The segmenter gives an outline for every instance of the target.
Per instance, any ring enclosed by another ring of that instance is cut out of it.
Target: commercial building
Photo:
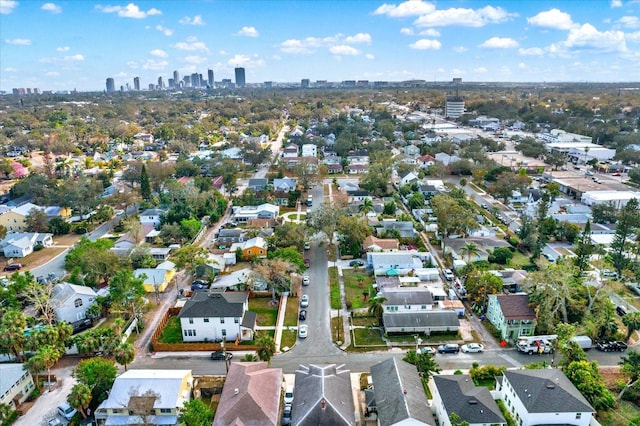
[[[445,109],[445,117],[455,119],[460,117],[464,114],[465,108],[465,102],[463,97],[455,95],[457,96],[449,96],[446,98]]]
[[[208,84],[212,89],[214,86],[214,72],[212,69],[208,69]]]
[[[115,83],[113,78],[107,78],[106,81],[106,91],[109,93],[115,92]]]
[[[246,82],[245,75],[245,69],[241,67],[237,67],[236,69],[235,67],[235,82],[237,87],[245,87]]]

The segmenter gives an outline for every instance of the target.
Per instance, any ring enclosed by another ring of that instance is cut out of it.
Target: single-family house
[[[399,233],[401,238],[415,238],[415,232],[414,227],[412,221],[398,221],[394,219],[388,220],[383,218],[382,224],[382,229],[377,232],[380,233],[391,230],[395,230]]]
[[[243,425],[248,426],[252,425],[261,426],[278,426],[280,422],[279,412],[283,379],[283,371],[279,368],[269,368],[267,362],[245,362],[239,363],[233,362],[229,367],[225,383],[214,417],[213,426]]]
[[[256,258],[266,258],[268,250],[268,246],[266,240],[261,237],[256,237],[246,241],[242,244],[242,248],[243,258],[247,259]]]
[[[273,192],[273,203],[278,206],[288,207],[289,203],[289,192],[278,190],[274,191]]]
[[[112,425],[134,425],[141,424],[157,426],[162,425],[179,425],[179,415],[185,403],[190,400],[194,381],[191,370],[168,369],[162,370],[130,369],[116,378],[106,400],[101,403],[94,412],[95,419],[99,424]]]
[[[295,189],[297,185],[297,181],[295,179],[287,178],[275,178],[273,181],[273,189],[276,191],[280,191],[289,192]]]
[[[362,174],[367,173],[369,169],[369,165],[367,164],[350,164],[346,167],[349,174]]]
[[[367,410],[377,412],[378,426],[417,426],[436,425],[430,409],[422,383],[415,366],[404,361],[392,357],[370,367],[371,379],[373,386],[373,399],[369,405]]]
[[[399,241],[396,239],[386,239],[378,238],[374,236],[368,236],[363,242],[362,246],[364,251],[371,252],[391,252],[399,250]]]
[[[420,153],[420,148],[415,145],[410,144],[404,147],[404,153],[408,156],[414,157],[418,156]],[[416,164],[414,163],[416,162],[412,163],[412,164]],[[414,159],[414,161],[415,161],[415,157]]]
[[[401,187],[408,184],[419,181],[419,177],[416,172],[408,171],[403,171],[399,176],[399,184]]]
[[[328,174],[339,174],[343,172],[343,166],[339,163],[329,163],[331,164],[327,164],[327,168]]]
[[[418,166],[421,169],[427,169],[430,167],[435,165],[436,159],[433,157],[429,155],[421,155],[423,156],[418,156],[416,159]]]
[[[382,304],[384,312],[394,313],[395,312],[407,312],[414,313],[424,311],[431,311],[434,307],[434,299],[431,291],[424,287],[399,287],[395,288],[388,288],[377,293],[385,299]],[[437,302],[435,305],[437,309]]]
[[[52,306],[57,319],[61,322],[67,322],[72,324],[86,319],[86,312],[91,305],[96,301],[97,293],[90,287],[63,282],[55,285],[52,291]]]
[[[585,426],[590,425],[595,410],[561,370],[554,368],[546,369],[524,370],[506,370],[497,382],[496,389],[508,410],[519,425],[525,426],[546,425],[562,425]]]
[[[301,148],[301,156],[304,157],[317,157],[317,145],[313,144],[303,144]]]
[[[506,420],[488,388],[483,386],[476,386],[470,376],[466,374],[458,375],[434,375],[429,387],[433,396],[432,408],[440,426],[453,426],[450,417],[454,414],[458,416],[461,422],[466,422],[471,426],[500,425],[506,425]]]
[[[20,363],[2,363],[0,366],[0,404],[6,405],[15,410],[28,399],[35,387],[33,378],[31,374],[24,364]]]
[[[354,403],[349,370],[344,369],[344,365],[312,365],[306,366],[301,365],[295,374],[294,397],[292,405],[292,426],[315,426],[320,425],[343,426],[351,426],[356,424]]]
[[[448,166],[452,163],[459,161],[460,161],[461,158],[455,155],[449,155],[446,153],[442,152],[435,155],[436,161],[441,163],[446,166]]]
[[[416,252],[402,251],[398,251],[396,252],[367,252],[367,263],[372,268],[375,275],[406,275],[411,271],[423,267],[423,262]],[[421,253],[421,255],[428,255],[428,253]]]
[[[262,191],[266,189],[268,184],[268,179],[264,178],[252,178],[248,180],[247,189],[253,190],[256,191]]]
[[[286,159],[287,158],[297,158],[299,149],[298,145],[292,143],[283,148],[282,157]]]
[[[445,251],[452,254],[453,259],[462,259],[469,262],[473,262],[481,260],[487,260],[489,256],[496,248],[503,247],[511,247],[509,243],[503,239],[489,236],[490,237],[444,238]],[[472,243],[475,245],[477,252],[475,253],[465,252],[468,243]]]
[[[220,291],[229,290],[237,290],[235,291],[243,290],[247,288],[254,291],[263,291],[267,289],[267,281],[249,268],[243,268],[243,269],[231,272],[232,273],[217,276],[211,285],[211,289],[216,289]]]
[[[4,239],[0,242],[0,246],[3,250],[5,258],[21,258],[25,257],[33,252],[35,247],[39,245],[45,248],[53,246],[53,234],[45,233],[33,233],[11,232],[6,235]]]
[[[426,198],[424,199],[429,199],[436,195],[438,195],[440,192],[435,186],[427,184],[421,184],[418,189],[421,194]]]
[[[169,261],[165,261],[153,268],[139,268],[134,271],[134,276],[137,278],[142,278],[145,291],[150,292],[164,292],[166,288],[176,274],[175,264]]]
[[[258,206],[251,206],[235,207],[233,211],[233,220],[238,223],[244,223],[254,219],[275,219],[279,214],[279,206],[267,203],[265,203]]]
[[[536,325],[536,315],[532,306],[530,306],[528,295],[524,294],[504,294],[500,295],[488,295],[487,319],[500,331],[502,340],[513,342],[517,341],[519,336],[533,335]]]
[[[220,229],[217,234],[216,241],[219,243],[226,243],[230,244],[235,243],[244,242],[246,238],[247,234],[245,230],[238,228],[233,229]]]
[[[372,200],[372,197],[369,191],[361,189],[357,189],[355,190],[351,190],[347,191],[348,203],[360,203],[364,201],[366,199]]]
[[[166,210],[154,208],[155,209],[148,209],[144,211],[140,215],[140,223],[143,225],[152,225],[154,228],[159,226],[161,221],[161,217],[166,211]]]
[[[178,316],[180,320],[183,338],[184,342],[219,341],[223,340],[231,342],[237,339],[244,340],[252,340],[256,324],[256,313],[248,311],[248,292],[230,292],[202,291],[195,291],[191,298],[185,303]]]
[[[42,207],[41,207],[29,202],[12,207],[9,203],[7,206],[12,208],[0,215],[0,224],[6,228],[8,232],[22,232],[27,230],[26,218],[32,210],[42,210]]]
[[[382,318],[384,327],[386,333],[423,333],[428,336],[432,331],[441,332],[457,332],[460,326],[458,316],[456,312],[452,310],[422,311],[389,312],[385,311]]]

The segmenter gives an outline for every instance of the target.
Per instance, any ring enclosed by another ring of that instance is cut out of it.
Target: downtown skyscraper
[[[245,76],[245,68],[240,67],[236,67],[235,70],[235,79],[236,87],[245,87],[246,83]]]

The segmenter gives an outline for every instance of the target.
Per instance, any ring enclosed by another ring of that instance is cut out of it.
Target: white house
[[[519,370],[508,370],[503,373],[502,379],[497,382],[496,389],[508,410],[519,425],[526,426],[557,424],[580,426],[589,426],[595,410],[560,369],[551,369]]]
[[[253,219],[275,219],[279,214],[279,206],[267,203],[265,203],[258,206],[243,206],[234,208],[233,218],[235,222],[243,223]]]
[[[86,311],[95,301],[97,294],[91,287],[84,286],[63,282],[55,285],[52,292],[53,293],[52,302],[54,311],[58,321],[64,321],[72,323],[86,319]]]
[[[277,191],[289,192],[296,189],[297,182],[295,179],[287,178],[275,178],[273,181],[273,189]]]
[[[144,225],[151,225],[155,227],[159,226],[161,219],[162,214],[166,213],[166,211],[162,209],[147,209],[140,214],[140,223]]]
[[[0,365],[0,404],[7,405],[13,409],[17,409],[17,405],[21,404],[27,400],[34,388],[34,382],[31,374],[24,364],[18,363],[4,363]]]
[[[230,292],[196,291],[191,298],[185,303],[178,316],[180,320],[184,342],[218,341],[252,340],[256,322],[256,314],[248,310],[248,292]]]
[[[422,268],[423,262],[417,252],[401,251],[396,252],[371,252],[367,253],[367,262],[371,267],[375,275],[406,275],[412,270]],[[429,256],[429,253],[421,253],[421,255]]]
[[[400,175],[400,180],[399,182],[400,186],[405,186],[403,185],[409,184],[413,182],[418,182],[419,178],[417,174],[413,172],[409,171],[405,172]]]
[[[285,158],[297,158],[298,156],[298,145],[292,143],[283,148],[282,157]]]
[[[434,302],[432,293],[427,289],[423,287],[416,287],[412,288],[402,287],[396,288],[387,288],[377,294],[387,299],[382,304],[385,312],[408,312],[429,311],[434,308]],[[436,308],[438,306],[436,302]]]
[[[2,247],[5,257],[23,258],[32,253],[36,245],[40,245],[45,248],[53,246],[52,234],[46,233],[20,233],[8,233],[4,239],[0,243],[0,247]]]
[[[304,157],[317,157],[317,146],[314,144],[304,144],[302,145],[302,149],[301,156]]]

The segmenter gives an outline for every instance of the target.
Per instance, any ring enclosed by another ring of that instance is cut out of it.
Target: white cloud
[[[302,40],[292,39],[288,39],[290,40],[286,40],[280,44],[280,51],[285,53],[298,54],[310,54],[313,52],[306,43]]]
[[[439,50],[441,47],[441,42],[437,40],[425,39],[421,39],[409,45],[410,48],[417,50]]]
[[[404,35],[413,35],[414,33],[412,29],[410,28],[408,28],[404,27],[406,28],[401,28],[400,33]]]
[[[264,60],[257,58],[252,59],[249,55],[236,54],[231,58],[227,61],[227,65],[233,67],[238,67],[253,68],[260,67],[264,66]]]
[[[142,68],[146,70],[160,70],[164,69],[169,65],[168,61],[164,60],[161,60],[157,61],[153,59],[148,59],[142,64]]]
[[[631,42],[640,43],[640,31],[636,31],[638,32],[628,33],[626,35],[626,39]]]
[[[369,60],[374,60],[375,58],[376,57],[372,54],[365,54],[365,58]]]
[[[24,46],[31,45],[31,40],[27,39],[15,38],[17,39],[5,39],[5,43],[7,44],[14,45],[20,45]]]
[[[18,2],[14,0],[0,0],[0,14],[10,14],[13,10],[14,8],[18,6]]]
[[[51,77],[55,77],[61,75],[58,72],[54,71],[48,71],[50,72],[46,72],[45,75]]]
[[[454,68],[451,71],[452,75],[464,75],[465,73],[465,71],[460,69]]]
[[[527,19],[527,22],[532,25],[541,27],[550,28],[561,30],[567,30],[576,26],[571,17],[568,13],[560,11],[559,9],[554,8],[549,10],[541,12],[534,16]]]
[[[244,26],[235,34],[241,36],[254,37],[259,37],[259,33],[254,26]]]
[[[350,44],[366,43],[369,44],[371,43],[371,38],[370,34],[366,33],[359,33],[352,36],[349,36],[344,39],[344,42]]]
[[[518,47],[518,42],[510,38],[493,37],[478,46],[482,48],[497,49],[503,49],[514,48]]]
[[[178,23],[185,25],[203,26],[205,23],[201,15],[197,15],[192,18],[188,16],[186,16],[178,21],[180,22]]]
[[[468,49],[466,47],[462,46],[456,46],[453,48],[454,52],[459,53],[463,53],[467,51]]]
[[[432,28],[430,28],[419,32],[419,35],[433,37],[438,37],[441,35],[440,32]]]
[[[333,46],[329,48],[330,53],[341,56],[350,56],[359,55],[360,51],[356,49],[351,46],[345,45],[336,45],[338,46]]]
[[[139,65],[137,61],[128,61],[127,60],[126,65],[133,69],[138,69],[139,67]]]
[[[166,36],[170,36],[173,34],[174,30],[167,28],[161,25],[158,25],[154,28],[157,30],[161,32]]]
[[[194,55],[189,55],[191,56],[186,56],[184,59],[185,62],[192,64],[201,64],[207,62],[208,60],[207,58]]]
[[[63,60],[66,61],[74,61],[72,62],[80,61],[84,61],[85,57],[81,54],[74,54],[76,55],[67,56],[63,57]]]
[[[393,4],[384,4],[379,7],[372,13],[376,15],[385,15],[391,17],[398,18],[423,15],[433,12],[436,8],[433,4],[420,0],[409,0],[397,5]]]
[[[487,73],[488,71],[489,70],[485,67],[478,67],[472,70],[474,71],[472,72],[477,73]]]
[[[624,27],[629,28],[639,28],[640,26],[640,18],[639,18],[635,16],[625,16],[616,21]]]
[[[611,8],[617,8],[622,7],[622,1],[620,0],[611,0],[611,4],[610,2]]]
[[[59,6],[53,3],[46,3],[41,6],[41,10],[47,11],[52,13],[54,14],[58,14],[62,12],[62,8]]]
[[[621,31],[606,31],[600,32],[592,24],[584,24],[581,26],[571,30],[566,41],[561,44],[570,49],[585,49],[601,51],[618,52],[623,52],[627,51],[625,40],[625,34]]]
[[[64,46],[56,48],[56,51],[59,52],[66,52],[70,50],[70,47],[68,46]]]
[[[17,72],[17,69],[12,67],[7,67],[3,69],[4,72],[13,73],[13,72]]]
[[[85,57],[81,54],[77,54],[73,55],[70,55],[62,57],[44,58],[40,59],[40,62],[45,63],[54,63],[58,64],[65,63],[79,62],[84,61]]]
[[[526,69],[528,68],[526,64],[521,62],[521,63],[518,64],[518,68],[521,69]]]
[[[532,48],[519,48],[518,51],[519,54],[525,56],[540,56],[544,55],[544,49],[540,48],[534,47]]]
[[[227,54],[229,53],[224,50],[220,50],[219,53],[222,56],[224,56],[229,55]]]
[[[149,16],[160,15],[163,13],[156,8],[152,8],[146,11],[142,10],[136,5],[134,3],[130,3],[126,6],[105,6],[97,5],[96,8],[104,13],[116,13],[120,17],[136,19],[143,19]]]
[[[440,10],[436,10],[430,13],[421,16],[413,23],[417,26],[422,27],[454,26],[481,27],[490,24],[505,22],[517,16],[517,14],[508,12],[500,7],[486,6],[480,9],[453,8]]]
[[[192,36],[187,38],[184,42],[178,42],[171,46],[179,50],[192,51],[202,51],[209,52],[209,50],[204,42],[200,41],[195,37]]]
[[[168,57],[168,54],[164,51],[161,49],[154,49],[150,51],[150,54],[153,56],[164,58]]]

